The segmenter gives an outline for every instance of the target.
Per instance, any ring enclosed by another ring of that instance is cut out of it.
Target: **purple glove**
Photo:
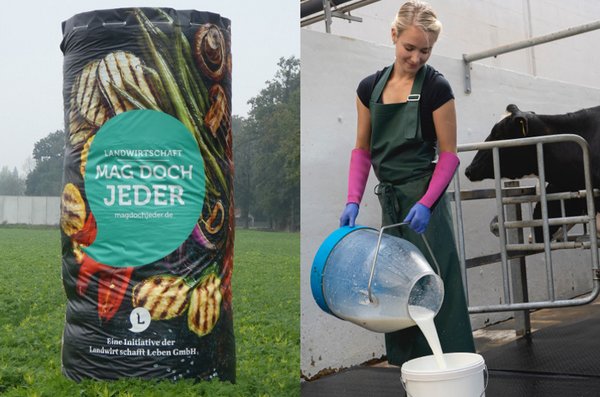
[[[359,210],[359,205],[356,203],[348,203],[345,208],[340,218],[340,227],[345,226],[355,227],[355,221],[357,217]]]
[[[410,210],[403,222],[409,223],[409,227],[414,231],[420,234],[424,233],[427,228],[430,219],[431,211],[429,208],[422,204],[416,203]]]

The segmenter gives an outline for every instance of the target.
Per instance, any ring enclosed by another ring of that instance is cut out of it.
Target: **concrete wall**
[[[324,314],[314,303],[309,286],[310,268],[314,254],[325,237],[338,226],[338,219],[345,203],[349,154],[354,145],[356,128],[355,89],[362,78],[385,65],[393,63],[393,48],[389,46],[303,29],[301,39],[302,76],[301,99],[302,128],[301,147],[302,218],[301,223],[301,303],[301,368],[303,375],[309,378],[328,368],[336,369],[359,364],[384,354],[383,337]],[[599,104],[600,89],[546,79],[478,63],[473,65],[474,89],[471,95],[462,92],[463,70],[461,59],[440,55],[435,52],[429,63],[445,75],[455,90],[458,119],[459,143],[482,141],[510,103],[516,103],[521,109],[550,114],[571,111]],[[490,199],[474,204],[466,202],[463,208],[465,221],[465,238],[467,242],[467,258],[498,251],[498,239],[489,232],[489,221],[495,213],[495,203]],[[567,251],[554,254],[557,297],[571,297],[584,292],[591,287],[588,253]],[[468,276],[471,305],[494,304],[503,301],[499,266],[490,265],[470,270]],[[372,190],[377,180],[371,174],[359,218],[359,223],[378,228],[380,224],[379,206]],[[545,299],[545,273],[540,258],[531,258],[528,262],[528,270],[533,280],[530,284],[532,299]],[[506,313],[472,316],[473,327],[477,328],[506,318]],[[461,189],[492,187],[491,183],[472,184],[461,177]],[[462,153],[461,158],[463,168],[468,165],[474,153]]]
[[[478,52],[522,40],[597,21],[600,15],[600,2],[593,0],[577,0],[571,1],[551,0],[429,0],[443,24],[443,30],[434,50],[436,55],[459,59],[466,53]],[[590,66],[600,64],[600,54],[594,50],[600,41],[600,29],[561,40],[479,61],[476,63],[540,77],[591,87],[600,88],[600,68]],[[332,34],[355,38],[370,42],[391,44],[390,31],[391,22],[403,1],[381,0],[372,4],[353,11],[351,15],[363,18],[363,22],[350,22],[337,18],[333,19]],[[325,22],[318,22],[304,29],[325,32]],[[474,75],[473,89],[477,89],[478,78]],[[462,86],[462,81],[454,87],[457,91]]]
[[[0,196],[0,224],[17,224],[40,225],[58,225],[60,221],[60,197],[39,197],[17,196]]]

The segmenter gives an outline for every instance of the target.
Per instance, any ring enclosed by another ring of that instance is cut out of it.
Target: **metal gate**
[[[502,276],[504,303],[485,306],[469,306],[469,313],[479,313],[509,311],[523,311],[527,314],[530,309],[551,308],[583,305],[591,302],[600,294],[600,277],[594,196],[600,196],[600,191],[593,189],[591,180],[589,150],[586,141],[579,136],[570,134],[562,134],[542,137],[534,137],[470,144],[458,145],[458,152],[481,150],[492,150],[495,189],[461,191],[459,177],[454,178],[454,196],[456,215],[457,241],[465,291],[468,300],[467,268],[500,262],[502,269]],[[466,258],[462,204],[465,200],[473,200],[483,198],[496,198],[499,253],[478,258]],[[574,141],[582,148],[586,189],[575,192],[546,193],[546,179],[544,169],[544,144]],[[590,249],[590,275],[594,283],[590,293],[574,299],[556,299],[555,295],[553,266],[551,251],[560,249]],[[539,195],[534,187],[525,187],[515,186],[515,182],[506,182],[503,188],[500,176],[500,148],[536,145],[539,189]],[[547,300],[532,302],[528,300],[525,261],[526,256],[544,252],[545,256]],[[587,215],[566,217],[564,200],[572,198],[586,198]],[[540,202],[542,219],[538,220],[523,220],[521,214],[521,204]],[[522,229],[542,226],[544,243],[533,243],[524,241]],[[548,218],[548,201],[560,200],[561,208],[561,218]],[[550,225],[562,225],[562,241],[551,241],[549,230]],[[583,233],[578,236],[568,236],[566,225],[583,224]]]

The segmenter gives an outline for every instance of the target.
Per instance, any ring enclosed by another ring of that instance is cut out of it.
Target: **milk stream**
[[[431,310],[420,306],[409,305],[408,310],[411,317],[421,330],[429,344],[439,368],[442,369],[446,369],[447,365],[444,358],[442,349],[434,322],[435,313]]]

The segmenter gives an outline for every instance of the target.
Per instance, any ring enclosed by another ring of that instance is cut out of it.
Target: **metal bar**
[[[527,274],[526,269],[526,262],[525,257],[509,258],[509,265],[511,269],[511,281],[513,288],[512,290],[513,294],[512,298],[513,302],[528,302]],[[520,336],[528,334],[531,332],[529,310],[514,311],[515,329],[516,335]],[[506,207],[506,219],[518,221],[522,219],[521,204],[511,204]],[[524,242],[522,229],[513,229],[507,231],[507,243],[521,244]],[[505,188],[515,187],[519,186],[519,181],[509,181],[504,183]]]
[[[437,274],[438,276],[442,277],[441,269],[434,254],[424,233],[422,233],[421,236],[424,243],[432,259],[437,270]]]
[[[362,0],[351,4],[335,8],[336,12],[346,13],[354,10],[374,3],[380,0]],[[301,27],[309,26],[309,25],[325,20],[325,14],[320,14],[318,15],[301,20]]]
[[[520,279],[518,280],[519,290],[521,294],[521,302],[529,302],[528,286],[527,279],[527,274],[526,257],[515,259],[519,270]],[[531,335],[531,319],[529,310],[523,310],[520,317],[517,322],[519,326],[516,330],[516,334],[519,336]],[[517,230],[518,242],[523,243],[524,241],[523,230]],[[519,205],[515,205],[518,218],[522,218],[522,210]]]
[[[473,268],[486,265],[498,263],[500,260],[500,252],[495,254],[484,255],[476,257],[467,259],[466,264],[466,268]],[[508,259],[512,259],[522,257],[530,254],[528,253],[521,253],[513,251],[512,252],[507,250]]]
[[[496,197],[495,194],[495,189],[475,189],[473,190],[466,190],[460,192],[460,200],[466,200],[491,199]],[[531,186],[529,187],[509,188],[505,188],[503,198],[515,196],[519,196],[530,193],[535,193],[535,187]]]
[[[576,217],[549,218],[546,223],[551,226],[562,225],[577,224],[582,223],[586,223],[590,220],[588,216],[574,216]],[[516,221],[505,221],[505,228],[515,228],[532,227],[536,227],[543,226],[545,220],[540,219],[536,220]]]
[[[581,248],[590,249],[593,290],[585,297],[575,299],[557,300],[553,297],[547,301],[520,303],[508,303],[496,305],[469,307],[469,313],[478,313],[527,310],[557,307],[564,307],[582,305],[590,303],[596,299],[600,292],[600,276],[598,244],[598,237],[595,231],[595,218],[594,197],[600,196],[600,191],[593,188],[591,184],[589,150],[587,142],[579,136],[571,134],[563,134],[551,136],[523,138],[512,140],[459,145],[458,152],[472,150],[492,150],[494,156],[494,167],[495,175],[499,175],[499,155],[498,148],[520,146],[542,143],[573,141],[582,147],[586,188],[585,191],[546,194],[543,188],[540,195],[531,195],[527,197],[506,197],[512,194],[510,189],[498,192],[498,177],[494,178],[496,183],[495,189],[480,190],[467,192],[455,192],[455,201],[460,204],[462,199],[492,198],[497,197],[497,207],[502,208],[504,204],[517,204],[521,202],[527,202],[531,212],[531,201],[537,201],[560,200],[570,198],[586,198],[588,217],[565,217],[563,210],[562,217],[548,220],[546,211],[545,217],[547,221],[545,227],[570,220],[581,221],[592,232],[587,236],[582,236],[590,241],[581,240],[558,242],[549,242],[546,237],[544,243],[528,244],[505,244],[504,249],[499,253],[465,260],[465,267],[469,268],[491,263],[497,263],[505,257],[511,259],[543,252],[548,256],[548,250]],[[540,170],[540,181],[545,183],[545,177],[543,163],[543,149],[538,144],[538,166]],[[500,236],[518,222],[514,220],[514,224],[508,221],[508,225],[499,225],[503,232]],[[506,224],[503,220],[503,212],[499,211],[499,223]],[[533,221],[523,221],[529,225]],[[555,290],[552,284],[550,290]]]
[[[463,60],[463,68],[464,74],[463,72],[464,82],[464,92],[469,95],[472,91],[471,78],[471,65],[470,63]]]
[[[469,307],[469,313],[472,314],[492,312],[514,311],[519,310],[531,310],[547,308],[555,308],[577,306],[588,304],[594,301],[598,297],[600,290],[600,285],[599,280],[595,279],[592,291],[586,296],[582,298],[571,299],[565,300],[545,301],[521,303],[517,303],[497,305],[479,306]]]
[[[544,243],[524,243],[522,244],[507,244],[507,256],[509,260],[538,254],[544,252]],[[465,266],[468,269],[500,262],[500,253],[495,253],[466,259]],[[552,242],[550,246],[552,250],[571,249],[590,249],[591,245],[590,241],[574,241],[572,240],[567,242]]]
[[[331,33],[332,15],[329,0],[322,0],[323,7],[324,13],[324,17],[326,29],[326,33]]]
[[[379,229],[378,239],[374,256],[371,268],[370,275],[368,282],[368,298],[371,303],[375,303],[376,302],[372,294],[372,285],[376,263],[378,258],[381,242],[384,230],[392,228],[401,226],[408,225],[408,222],[401,222],[399,223],[383,226]],[[423,241],[427,248],[437,270],[437,275],[442,276],[440,267],[435,256],[432,251],[428,242],[424,234],[421,234]]]
[[[482,59],[487,58],[522,49],[549,42],[598,29],[600,29],[600,21],[593,22],[546,35],[528,39],[498,47],[488,50],[470,54],[463,54],[463,62],[464,92],[468,94],[472,93],[471,82],[471,62]]]
[[[600,20],[594,22],[570,28],[560,31],[537,37],[520,41],[510,44],[505,45],[488,50],[469,54],[463,54],[463,58],[464,62],[469,63],[482,59],[495,56],[533,46],[542,44],[564,38],[598,29],[600,29]]]
[[[550,247],[550,237],[548,221],[548,207],[546,199],[546,184],[545,173],[543,145],[540,141],[536,145],[538,172],[540,184],[540,198],[542,217],[543,222],[542,226],[544,245],[545,258],[547,281],[547,288],[551,302],[555,300],[552,258]]]
[[[590,248],[592,243],[583,241],[568,241],[566,242],[551,242],[547,245],[551,250],[564,249]],[[508,244],[506,248],[509,251],[528,251],[545,252],[546,243],[529,243],[527,244]]]
[[[562,218],[566,218],[566,211],[565,204],[564,200],[560,200],[561,216]],[[568,229],[566,224],[564,225],[563,225],[561,229],[562,231],[562,237],[563,241],[567,241],[568,237],[567,236]]]
[[[593,189],[591,180],[590,170],[589,147],[585,140],[579,143],[582,149],[584,164],[584,178],[586,186],[586,191],[587,207],[589,219],[589,225],[590,247],[592,267],[597,273],[599,264],[598,251],[598,245],[596,227],[596,214],[595,203],[593,197]]]
[[[534,210],[532,202],[528,202],[528,207],[530,218],[533,219]],[[529,231],[529,235],[532,236],[534,236],[535,231],[534,227],[530,227]]]
[[[457,239],[459,259],[464,292],[467,304],[468,306],[469,302],[467,279],[466,254],[464,235],[464,226],[462,214],[462,209],[460,185],[460,178],[455,175],[454,180],[454,192],[456,211]]]
[[[585,190],[578,191],[568,192],[563,192],[546,194],[547,201],[553,201],[571,199],[581,199],[586,198],[587,194]],[[525,195],[518,197],[503,197],[503,204],[515,204],[529,202],[536,202],[540,201],[540,195]],[[600,196],[600,190],[594,189],[592,196]]]
[[[531,145],[540,142],[545,144],[550,143],[569,141],[573,141],[578,144],[587,146],[587,141],[579,135],[571,134],[557,134],[553,135],[549,135],[541,137],[531,137],[512,139],[484,142],[462,144],[457,146],[457,152],[483,150],[492,149],[496,147],[500,148],[511,147],[518,147]],[[585,156],[584,158],[584,164],[585,162]],[[588,159],[588,165],[589,163],[589,157]]]
[[[510,303],[512,302],[512,295],[510,279],[510,269],[508,265],[506,247],[506,231],[503,224],[505,223],[503,206],[500,200],[496,200],[499,229],[500,249],[503,274],[503,278],[504,296],[505,302]],[[498,198],[502,197],[501,178],[500,168],[499,149],[496,147],[492,148],[493,157],[494,177],[496,193],[496,197]]]
[[[374,303],[374,300],[372,294],[372,282],[373,280],[375,267],[379,253],[380,246],[383,233],[383,232],[388,226],[384,226],[379,231],[377,244],[373,261],[368,282],[368,296],[369,302]],[[391,227],[396,226],[399,224],[395,224],[393,225],[389,225],[390,228]]]
[[[336,11],[332,11],[331,14],[334,17],[350,21],[358,22],[362,22],[364,20],[360,17],[356,17],[351,15],[347,15],[343,13]]]

